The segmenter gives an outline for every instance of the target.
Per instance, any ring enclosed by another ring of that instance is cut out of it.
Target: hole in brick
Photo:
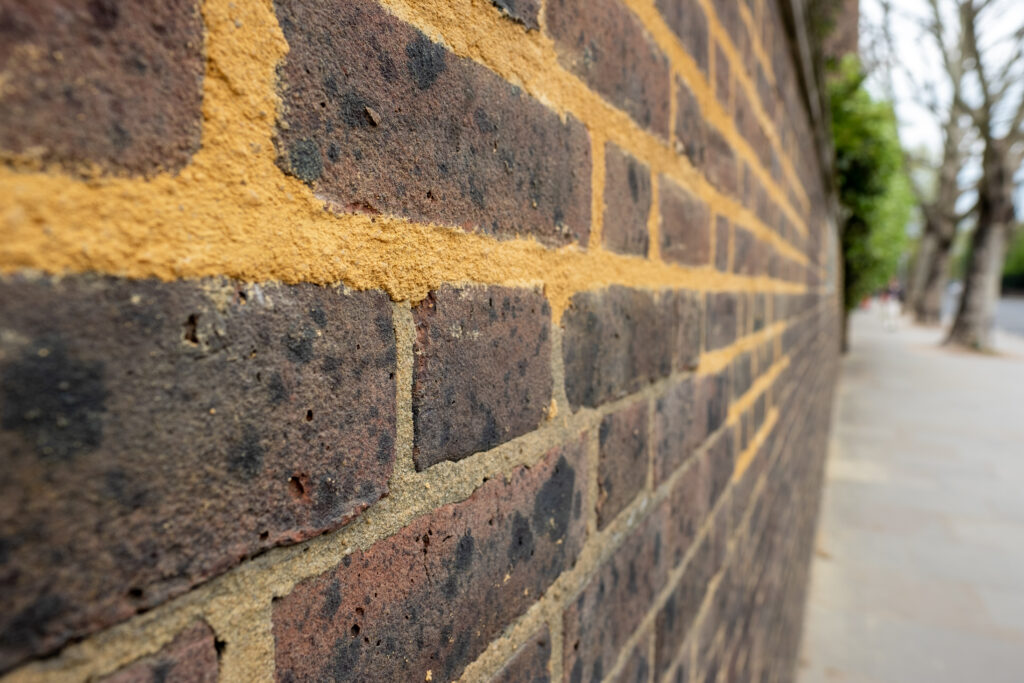
[[[131,587],[128,592],[128,596],[133,599],[140,599],[143,597],[144,593],[143,589],[138,587]]]
[[[256,378],[257,382],[261,382],[262,381],[260,372],[257,372],[256,374]]]
[[[579,649],[579,645],[580,645],[579,641],[576,641],[573,646],[574,651],[578,651]]]
[[[296,498],[301,498],[305,492],[305,486],[302,481],[301,476],[291,476],[288,481],[289,492]]]
[[[264,531],[260,533],[259,537],[261,541],[266,541],[269,537],[269,531]]]
[[[364,609],[360,607],[356,607],[355,611],[357,615],[362,616],[364,615]]]
[[[198,345],[197,328],[197,322],[198,316],[195,314],[190,314],[184,325],[184,337],[185,341],[194,345]]]
[[[359,635],[360,629],[360,628],[358,624],[353,624],[351,628],[351,632],[354,637]]]
[[[247,301],[247,296],[245,292],[241,290],[238,293],[239,300],[243,303]]]
[[[394,379],[395,375],[393,372],[391,373],[389,373],[389,379]]]
[[[227,645],[226,641],[215,638],[214,640],[214,644],[218,659],[222,656],[225,650]]]
[[[307,410],[305,418],[307,422],[311,422],[313,419],[313,411],[311,410]]]
[[[364,639],[363,639],[366,644],[370,644],[368,643],[370,642],[368,637],[364,637]]]

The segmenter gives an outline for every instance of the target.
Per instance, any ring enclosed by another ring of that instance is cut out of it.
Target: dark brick
[[[701,529],[708,514],[708,470],[706,458],[702,456],[689,464],[674,485],[669,495],[664,534],[664,546],[672,567],[678,566],[686,555]]]
[[[274,546],[297,542],[340,526],[385,494],[395,454],[395,342],[389,298],[381,292],[352,293],[310,285],[248,285],[223,279],[163,283],[77,275],[58,279],[11,276],[0,280],[0,449],[6,460],[0,495],[17,513],[0,516],[8,579],[0,583],[0,669],[125,618],[226,570],[246,556]]]
[[[603,528],[621,512],[645,486],[647,473],[648,433],[647,422],[648,418],[647,401],[641,400],[630,406],[605,416],[601,422],[599,436],[599,465],[597,511],[599,528]]]
[[[276,132],[280,166],[312,186],[317,194],[340,210],[401,215],[420,221],[434,221],[507,239],[523,233],[551,246],[573,241],[587,243],[590,219],[590,146],[584,126],[571,117],[563,124],[558,115],[478,63],[454,55],[369,0],[277,0],[276,12],[291,50],[278,70],[284,114]]]
[[[739,274],[748,275],[757,275],[756,254],[759,244],[751,232],[737,225],[734,230],[733,265],[733,271]]]
[[[673,368],[678,371],[693,370],[698,366],[702,343],[703,298],[700,294],[683,290],[664,292],[662,296],[666,309],[664,314],[672,324],[674,331],[672,343]]]
[[[738,321],[738,294],[725,292],[723,293],[708,293],[706,304],[706,348],[710,351],[731,345],[737,339]]]
[[[95,0],[89,3],[54,0],[36,0],[32,2],[5,2],[0,9],[0,73],[4,74],[3,105],[0,109],[0,148],[45,164],[60,163],[74,172],[91,174],[94,168],[106,173],[150,174],[183,168],[200,145],[202,82],[205,67],[202,17],[194,0],[170,0],[162,2]]]
[[[752,295],[752,310],[751,314],[752,320],[752,331],[757,332],[761,330],[765,327],[767,318],[766,307],[766,294],[759,292]]]
[[[707,18],[698,0],[656,0],[656,6],[670,28],[679,38],[684,48],[694,59],[700,70],[706,77],[708,69],[708,25]]]
[[[728,219],[723,216],[716,216],[715,229],[715,269],[725,272],[729,269],[729,252],[730,230],[730,223]]]
[[[540,0],[490,0],[494,5],[505,12],[511,19],[524,25],[528,31],[539,29]]]
[[[548,628],[545,626],[519,647],[496,674],[490,679],[491,683],[550,683],[549,664],[551,657],[551,643]]]
[[[566,394],[574,411],[581,406],[593,407],[613,399],[620,398],[670,374],[673,354],[671,346],[673,321],[664,316],[662,307],[651,292],[613,285],[605,290],[582,292],[574,295],[562,320]]]
[[[647,223],[651,205],[652,195],[651,179],[649,167],[623,151],[617,146],[610,142],[605,145],[606,172],[605,179],[604,242],[606,247],[613,252],[646,256],[649,242]]]
[[[155,654],[138,660],[122,668],[115,673],[102,679],[102,683],[158,683],[179,681],[193,683],[217,683],[219,664],[214,634],[208,625],[203,622],[198,622],[176,636],[174,640]]]
[[[667,138],[669,129],[669,100],[670,74],[668,61],[638,18],[617,0],[550,0],[546,4],[546,25],[558,49],[560,62],[615,106],[624,110],[641,126]]]
[[[611,669],[626,640],[635,632],[667,577],[668,559],[662,547],[663,507],[659,507],[631,532],[588,582],[581,593],[563,612],[564,642],[564,670],[570,683],[602,680]]]
[[[730,90],[731,80],[730,65],[725,53],[722,48],[721,44],[715,41],[715,62],[714,81],[715,95],[728,115],[730,109]]]
[[[424,681],[429,670],[434,680],[454,680],[509,624],[535,602],[562,572],[572,567],[585,536],[585,437],[550,452],[535,467],[517,467],[509,476],[488,480],[467,501],[448,505],[417,519],[393,536],[349,556],[336,568],[299,584],[291,593],[274,602],[273,617],[277,680],[396,681]]]
[[[709,210],[705,202],[681,187],[665,176],[661,176],[659,201],[661,214],[660,239],[661,257],[665,260],[677,263],[696,266],[705,265],[710,262],[711,255]]]
[[[414,459],[419,470],[445,460],[455,461],[493,447],[535,429],[545,418],[550,403],[552,384],[551,374],[550,307],[540,291],[492,286],[455,287],[445,284],[412,310],[417,329],[412,401],[414,428]]]
[[[655,677],[662,676],[679,653],[699,612],[710,581],[714,573],[712,551],[709,535],[705,535],[694,554],[689,560],[680,580],[664,605],[658,613],[655,622]]]
[[[655,485],[659,484],[666,479],[688,459],[703,436],[703,429],[694,423],[694,379],[688,378],[666,389],[665,395],[658,398],[655,405],[654,426],[654,469]]]
[[[706,126],[696,98],[692,92],[682,80],[676,77],[677,94],[676,99],[677,104],[676,121],[674,132],[675,143],[687,157],[696,168],[702,168],[704,163],[706,143]]]
[[[752,356],[751,352],[744,352],[738,356],[733,362],[732,376],[733,384],[733,396],[740,397],[744,395],[750,388],[753,380],[752,361]]]
[[[763,393],[755,401],[753,411],[753,428],[755,432],[759,430],[764,423],[766,411],[766,397]]]
[[[703,438],[712,434],[723,424],[727,416],[730,402],[730,385],[728,369],[715,374],[701,377],[698,382],[696,394],[697,398],[696,403],[698,415],[695,419],[698,425],[703,421],[704,425]]]
[[[736,195],[738,188],[738,173],[736,160],[733,150],[722,134],[712,127],[706,127],[706,149],[704,169],[708,180],[713,186],[721,192],[728,195]]]
[[[651,669],[649,658],[649,652],[650,636],[644,636],[633,649],[618,676],[613,679],[613,683],[648,683]]]
[[[708,509],[713,509],[727,486],[733,474],[736,451],[734,429],[730,427],[722,431],[708,449],[706,455],[709,469],[708,490]]]

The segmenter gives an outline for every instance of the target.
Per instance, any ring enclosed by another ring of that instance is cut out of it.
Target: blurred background
[[[1024,165],[1024,1],[1008,0],[857,0],[834,3],[825,15],[827,71],[841,221],[846,318],[843,366],[798,673],[800,681],[1024,681],[1024,387]]]

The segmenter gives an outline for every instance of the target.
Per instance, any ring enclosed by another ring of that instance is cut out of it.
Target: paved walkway
[[[854,316],[851,352],[844,361],[809,600],[798,677],[800,683],[847,681],[916,683],[1024,681],[1024,338],[1003,335],[999,341],[1003,356],[979,356],[937,348],[940,332],[902,325],[896,333],[885,333],[875,313]]]

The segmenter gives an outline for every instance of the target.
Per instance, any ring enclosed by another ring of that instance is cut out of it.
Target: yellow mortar
[[[121,177],[73,178],[56,169],[29,171],[0,167],[4,198],[0,211],[0,272],[31,268],[53,273],[93,271],[129,277],[179,278],[224,275],[255,281],[342,283],[357,289],[383,288],[396,300],[418,301],[441,283],[466,281],[505,284],[543,284],[557,321],[573,293],[614,283],[647,288],[686,287],[713,290],[804,292],[803,285],[715,272],[711,267],[690,268],[610,253],[600,247],[604,169],[594,163],[591,247],[547,249],[531,238],[501,241],[443,226],[423,224],[397,217],[336,213],[300,181],[281,172],[275,163],[274,124],[280,102],[275,89],[275,68],[289,50],[268,0],[205,0],[202,9],[207,31],[201,148],[183,171],[150,179]],[[600,163],[605,136],[648,163],[654,175],[665,173],[707,201],[711,211],[750,226],[754,234],[797,262],[808,264],[807,257],[757,221],[750,211],[716,192],[681,156],[605,102],[559,65],[552,41],[540,32],[525,33],[483,0],[453,0],[407,5],[401,0],[385,0],[385,6],[461,55],[473,57],[557,110],[582,119],[593,136],[594,161]],[[689,80],[707,104],[707,84],[694,84]]]

